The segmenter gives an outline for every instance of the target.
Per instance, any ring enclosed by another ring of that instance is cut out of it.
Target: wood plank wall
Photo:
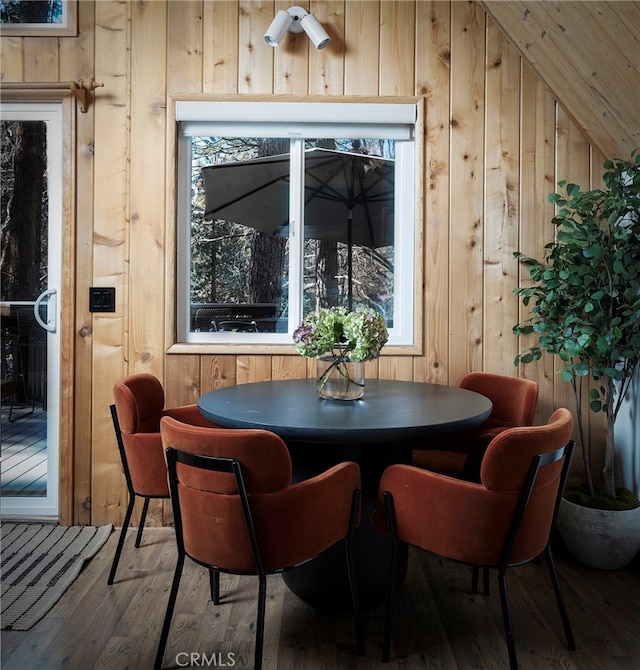
[[[456,385],[468,370],[485,370],[535,378],[541,386],[537,421],[545,422],[554,407],[571,404],[568,387],[557,380],[551,359],[519,371],[512,364],[520,346],[510,329],[523,316],[512,290],[522,278],[512,253],[517,250],[539,257],[552,234],[551,209],[546,197],[561,177],[586,186],[600,174],[604,157],[593,148],[477,2],[312,0],[307,4],[334,39],[330,48],[317,52],[304,35],[291,37],[276,50],[265,45],[262,36],[277,10],[289,8],[289,0],[79,1],[79,34],[77,38],[1,37],[2,79],[6,81],[66,81],[92,76],[102,83],[87,114],[76,114],[76,169],[77,173],[75,237],[75,286],[66,287],[67,300],[74,303],[75,366],[65,370],[64,383],[75,392],[62,411],[73,427],[70,485],[63,490],[62,523],[120,524],[126,504],[126,492],[109,416],[112,383],[126,374],[149,371],[165,381],[168,405],[194,402],[200,393],[236,383],[313,375],[313,363],[296,355],[218,354],[213,346],[179,354],[167,353],[172,341],[175,245],[173,188],[166,165],[175,154],[174,128],[167,127],[167,103],[176,94],[422,96],[426,99],[424,218],[423,356],[394,356],[392,350],[367,366],[367,375]],[[112,314],[89,314],[86,300],[88,286],[116,286],[117,310]],[[149,523],[162,524],[170,517],[167,505],[152,505]],[[603,442],[600,422],[593,418],[592,432],[597,453]]]

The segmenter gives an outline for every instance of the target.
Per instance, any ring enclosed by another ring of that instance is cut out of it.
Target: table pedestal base
[[[305,443],[290,443],[289,447],[292,458],[294,481],[300,481],[313,476],[340,462],[352,460],[360,464],[362,484],[362,507],[361,522],[354,535],[353,554],[357,585],[361,606],[367,606],[384,601],[388,577],[391,548],[388,535],[376,529],[370,520],[375,508],[379,483],[384,469],[393,463],[407,462],[411,451],[403,445],[333,445]],[[351,607],[346,566],[344,541],[336,545],[307,563],[283,574],[283,579],[291,591],[307,603],[318,608],[341,609]],[[399,551],[396,587],[400,586],[406,576],[408,548],[402,544]]]
[[[283,573],[282,577],[289,589],[305,602],[320,609],[341,610],[351,609],[345,555],[345,544],[341,542],[314,559],[301,566]],[[360,605],[364,607],[377,604],[384,601],[389,570],[390,552],[388,537],[375,528],[368,522],[356,530],[353,547],[353,554]],[[406,575],[408,550],[405,544],[399,547],[396,588],[401,585]]]

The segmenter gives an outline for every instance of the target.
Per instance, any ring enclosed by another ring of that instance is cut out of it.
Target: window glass
[[[304,176],[304,229],[305,233],[303,295],[303,314],[322,307],[343,306],[352,309],[371,307],[385,316],[390,327],[393,321],[394,255],[394,140],[343,139],[318,142],[306,141]]]
[[[287,331],[288,301],[288,262],[289,140],[274,138],[244,138],[192,137],[192,185],[190,264],[190,293],[191,313],[190,328],[192,332],[225,332],[270,333]],[[281,164],[277,176],[264,158],[275,156]]]

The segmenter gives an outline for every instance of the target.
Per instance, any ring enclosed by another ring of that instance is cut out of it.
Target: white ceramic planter
[[[562,499],[558,513],[557,522],[558,531],[567,548],[576,559],[588,567],[609,570],[622,569],[631,562],[640,549],[640,508],[622,511],[612,511],[593,509],[578,505]]]

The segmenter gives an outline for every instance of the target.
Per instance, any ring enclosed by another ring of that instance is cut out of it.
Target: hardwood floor
[[[390,664],[380,662],[383,606],[365,609],[366,657],[355,656],[350,612],[333,614],[309,608],[288,590],[278,575],[269,578],[264,664],[265,670],[353,670],[430,668],[452,670],[508,668],[497,586],[492,578],[492,596],[470,595],[470,569],[411,549],[408,577],[398,593]],[[89,562],[77,580],[45,618],[28,632],[2,631],[2,670],[56,669],[87,670],[97,669],[144,670],[152,668],[176,556],[172,529],[152,528],[144,530],[143,546],[136,550],[130,530],[114,586],[107,587],[107,577],[118,536],[114,530],[106,546]],[[640,666],[640,562],[625,571],[606,572],[583,568],[556,551],[558,566],[578,648],[568,652],[545,565],[528,565],[512,570],[508,579],[520,669],[562,668],[566,670],[638,670]],[[221,576],[222,603],[217,607],[210,603],[206,570],[187,560],[165,657],[164,668],[224,667],[247,668],[252,667],[257,581],[252,577]]]

